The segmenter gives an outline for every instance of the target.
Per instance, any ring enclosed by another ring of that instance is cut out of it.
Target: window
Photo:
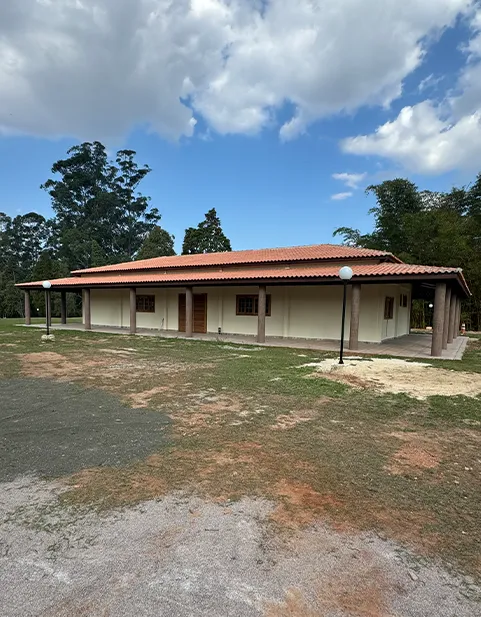
[[[400,307],[405,308],[409,307],[408,306],[408,295],[404,294],[401,294],[400,299]]]
[[[243,315],[258,316],[258,295],[237,295],[236,300],[236,315]],[[266,316],[271,316],[271,296],[267,294],[266,299]]]
[[[136,300],[136,311],[142,313],[155,313],[155,295],[137,295]]]
[[[389,319],[393,319],[394,307],[394,298],[392,297],[386,297],[385,300],[384,319],[389,320]]]

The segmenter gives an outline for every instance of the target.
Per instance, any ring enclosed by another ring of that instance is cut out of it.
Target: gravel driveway
[[[101,517],[92,512],[81,515],[54,508],[58,486],[31,478],[23,478],[0,485],[0,593],[3,617],[228,617],[348,617],[478,617],[481,609],[475,598],[480,591],[471,581],[455,577],[439,566],[423,564],[394,544],[372,535],[352,535],[317,525],[287,537],[274,534],[268,520],[273,504],[260,500],[244,499],[235,503],[214,504],[178,494]]]

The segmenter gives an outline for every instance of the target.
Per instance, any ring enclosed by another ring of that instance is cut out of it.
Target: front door
[[[207,294],[193,294],[193,331],[196,333],[207,333]],[[185,332],[186,328],[185,318],[186,312],[186,294],[179,294],[179,332]]]

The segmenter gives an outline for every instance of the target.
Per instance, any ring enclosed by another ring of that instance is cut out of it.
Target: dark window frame
[[[136,313],[155,313],[155,295],[142,294],[136,296]]]
[[[385,298],[384,315],[384,319],[386,320],[390,320],[394,318],[394,308],[395,298],[393,297],[386,296]]]
[[[400,307],[405,308],[409,307],[408,306],[408,295],[406,294],[401,294],[400,297]]]
[[[258,294],[237,294],[236,297],[236,316],[258,316]],[[267,293],[266,298],[266,318],[271,316],[272,301],[271,303],[271,295]],[[244,302],[251,301],[252,311],[248,312],[239,310],[241,309],[240,305],[244,300]]]

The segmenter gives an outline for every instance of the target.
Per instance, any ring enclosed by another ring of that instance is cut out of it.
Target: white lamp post
[[[51,286],[52,286],[50,281],[45,281],[41,284],[45,290],[45,298],[46,314],[46,318],[47,336],[49,336],[50,332],[49,333],[50,321],[50,292]]]
[[[344,364],[343,358],[344,344],[345,318],[346,307],[347,291],[347,284],[352,278],[353,274],[353,270],[348,266],[343,266],[339,271],[339,276],[343,283],[343,295],[342,318],[341,334],[340,351],[340,357],[339,364]]]

